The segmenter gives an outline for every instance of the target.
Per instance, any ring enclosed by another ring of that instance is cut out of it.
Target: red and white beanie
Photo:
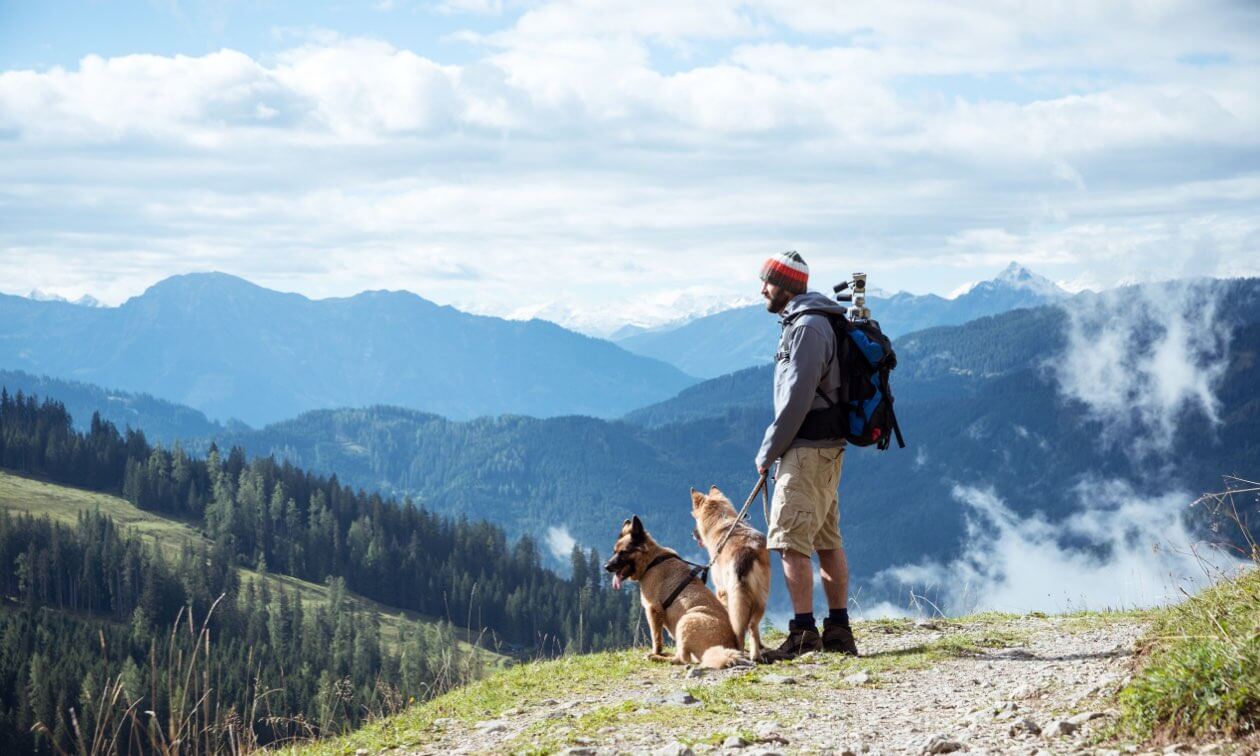
[[[764,263],[760,275],[761,280],[773,284],[793,293],[798,294],[804,293],[807,288],[809,271],[808,266],[800,255],[795,250],[789,250],[776,255],[770,258]]]

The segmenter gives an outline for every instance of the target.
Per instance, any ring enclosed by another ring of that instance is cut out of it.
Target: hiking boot
[[[833,623],[828,619],[824,619],[824,628],[821,638],[823,650],[829,652],[837,652],[856,657],[859,655],[851,628],[848,624],[844,624],[837,622]]]
[[[783,643],[776,649],[768,649],[763,652],[763,658],[769,662],[793,659],[805,653],[822,650],[822,640],[816,628],[812,626],[804,627],[797,626],[796,621],[792,620],[789,625],[789,633]]]

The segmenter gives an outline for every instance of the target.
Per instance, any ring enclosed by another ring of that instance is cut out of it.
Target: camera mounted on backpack
[[[860,272],[855,272],[851,281],[844,281],[832,287],[836,301],[842,303],[852,303],[853,307],[849,308],[848,317],[852,320],[868,320],[872,317],[870,311],[866,304],[866,290],[867,274]],[[843,293],[850,289],[850,293]]]

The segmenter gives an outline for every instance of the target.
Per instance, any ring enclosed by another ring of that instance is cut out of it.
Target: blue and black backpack
[[[829,406],[808,412],[797,437],[807,439],[845,438],[850,444],[858,446],[875,446],[881,451],[887,449],[894,434],[900,449],[906,447],[894,411],[894,399],[889,383],[889,375],[898,362],[889,338],[883,334],[878,322],[868,318],[850,318],[823,310],[802,310],[797,316],[812,312],[827,317],[835,333],[838,365],[842,373],[840,395],[835,402],[820,389],[818,393]]]

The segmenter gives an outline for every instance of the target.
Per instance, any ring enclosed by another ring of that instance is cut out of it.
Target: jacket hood
[[[809,291],[795,297],[789,301],[780,314],[782,318],[787,319],[792,317],[801,311],[809,309],[823,310],[833,314],[842,315],[847,314],[847,306],[836,301],[819,292]]]

